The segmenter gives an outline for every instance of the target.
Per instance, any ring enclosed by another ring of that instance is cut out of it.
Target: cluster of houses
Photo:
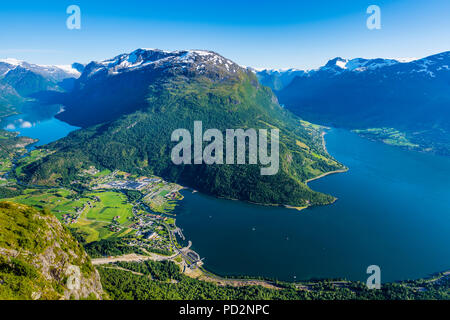
[[[62,217],[62,222],[65,224],[71,224],[76,223],[80,215],[78,212],[76,213],[71,213],[63,214]]]
[[[165,199],[166,198],[170,200],[174,200],[178,199],[178,193],[177,191],[173,191],[165,195]]]
[[[108,227],[109,230],[113,232],[118,232],[122,230],[122,226],[121,228],[120,224],[116,223],[112,222],[114,223],[111,223]]]
[[[121,189],[136,190],[140,190],[144,188],[144,187],[148,185],[148,182],[138,182],[126,180],[127,181],[114,181],[104,184],[107,186],[114,189]]]
[[[67,213],[62,215],[62,220],[64,224],[71,224],[76,223],[79,218],[84,211],[88,208],[93,208],[95,202],[100,202],[101,200],[98,196],[94,196],[92,200],[93,201],[87,201],[85,205],[82,207],[75,207],[75,213]]]
[[[89,169],[85,170],[84,172],[90,175],[95,175],[99,173],[100,171],[93,166],[90,166]]]
[[[114,216],[112,222],[108,227],[109,230],[113,232],[118,232],[122,230],[124,228],[120,225],[119,218],[120,220],[120,216]]]
[[[157,178],[139,177],[141,178],[136,179],[136,181],[128,180],[120,181],[118,180],[105,183],[106,186],[111,188],[118,189],[138,190],[142,190],[142,189],[150,184],[160,183],[163,179]]]
[[[138,182],[154,183],[158,183],[162,181],[162,179],[158,178],[151,178],[145,177],[141,177],[135,180]]]

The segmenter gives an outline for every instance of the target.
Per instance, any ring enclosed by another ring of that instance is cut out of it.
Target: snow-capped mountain
[[[282,70],[272,69],[255,71],[260,81],[274,90],[280,90],[287,86],[297,77],[337,77],[354,73],[365,74],[376,74],[388,77],[401,77],[407,75],[413,76],[415,75],[427,77],[433,77],[444,74],[449,71],[450,65],[450,51],[445,52],[420,59],[411,58],[395,59],[384,59],[380,58],[374,59],[357,58],[353,59],[346,59],[339,57],[330,60],[323,66],[317,69],[311,70],[302,70],[294,69]]]
[[[277,93],[280,102],[292,111],[307,120],[327,125],[357,129],[375,127],[393,127],[401,131],[409,133],[416,142],[420,141],[434,150],[441,153],[450,154],[450,51],[403,63],[395,59],[354,59],[348,60],[340,58],[331,59],[325,66],[296,77],[285,87]]]
[[[155,49],[138,49],[130,53],[121,54],[113,58],[102,61],[94,61],[86,65],[80,77],[75,81],[74,88],[65,101],[66,111],[57,116],[62,120],[70,121],[74,124],[89,125],[105,122],[116,117],[121,114],[131,112],[141,108],[146,95],[152,90],[165,90],[159,87],[163,83],[176,80],[186,86],[186,79],[195,80],[201,79],[208,83],[214,82],[219,84],[237,82],[245,78],[251,78],[253,85],[258,86],[258,82],[253,72],[214,52],[203,50],[185,50],[172,52]],[[96,116],[89,118],[85,116],[96,109]],[[235,101],[232,96],[225,98]]]
[[[292,68],[290,69],[264,69],[260,70],[252,69],[256,74],[260,82],[264,85],[269,87],[273,90],[280,90],[289,84],[295,77],[299,76],[303,76],[307,71]]]
[[[43,76],[43,77],[53,81],[61,81],[68,78],[78,78],[82,73],[71,65],[54,65],[56,66],[31,64],[24,61],[8,58],[6,59],[0,59],[0,77],[7,75],[7,73],[18,68],[26,69],[36,74]],[[80,64],[74,64],[77,66]]]
[[[170,72],[178,71],[193,72],[199,74],[209,74],[213,73],[225,75],[236,74],[239,70],[243,72],[243,68],[230,60],[212,51],[198,50],[187,50],[170,52],[157,49],[138,49],[133,52],[119,55],[111,59],[99,62],[92,62],[86,65],[83,73],[80,78],[81,81],[87,81],[93,79],[102,78],[106,76],[112,76],[129,72],[151,70],[156,70]]]
[[[49,96],[49,92],[62,92],[72,89],[74,80],[81,75],[82,65],[76,64],[72,66],[55,66],[37,65],[14,59],[9,58],[0,60],[0,115],[7,115],[16,112],[20,105],[42,93]]]
[[[349,60],[338,57],[331,60],[324,66],[316,71],[329,71],[339,73],[345,71],[363,72],[369,70],[376,70],[376,69],[401,63],[399,60],[391,59],[369,59],[359,58],[351,59]]]
[[[365,72],[381,72],[399,75],[421,73],[426,76],[434,77],[436,73],[445,72],[449,70],[450,60],[450,51],[419,59],[366,59],[362,58],[350,59],[343,59],[339,57],[331,60],[324,66],[312,72],[308,72],[308,76],[318,72],[330,72],[336,74],[340,74],[344,72],[354,72],[358,73]]]

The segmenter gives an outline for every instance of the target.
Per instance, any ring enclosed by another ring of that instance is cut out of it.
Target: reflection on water
[[[2,119],[0,125],[4,130],[19,132],[21,136],[25,136],[40,140],[33,146],[40,146],[55,141],[68,135],[72,131],[79,129],[55,118],[55,115],[63,111],[63,106],[59,105],[42,105],[30,103],[21,107],[21,113]]]

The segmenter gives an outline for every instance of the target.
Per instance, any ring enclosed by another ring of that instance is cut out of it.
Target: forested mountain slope
[[[58,115],[60,119],[85,128],[71,134],[67,137],[50,145],[57,152],[25,169],[31,183],[54,184],[60,182],[68,183],[75,177],[78,170],[91,164],[104,168],[118,169],[141,174],[158,174],[167,179],[216,196],[250,201],[259,203],[301,206],[331,203],[335,198],[310,190],[305,184],[306,180],[328,171],[343,168],[323,150],[320,129],[304,123],[281,107],[270,89],[261,85],[254,73],[213,52],[205,51],[178,51],[172,52],[139,49],[129,54],[121,55],[112,59],[88,64],[75,86],[75,90],[65,98],[66,111]],[[269,129],[278,128],[280,132],[280,171],[274,176],[261,176],[260,165],[174,165],[170,158],[171,150],[176,143],[171,142],[171,134],[175,129],[184,128],[193,132],[194,121],[202,121],[204,129],[216,128],[223,132],[227,129]]]

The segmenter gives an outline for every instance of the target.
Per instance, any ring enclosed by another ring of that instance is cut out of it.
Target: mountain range
[[[22,61],[14,59],[5,59],[0,61],[0,116],[3,117],[14,113],[19,112],[20,106],[29,101],[32,101],[35,96],[41,93],[51,91],[60,92],[64,92],[72,89],[74,80],[80,76],[83,66],[79,64],[75,64],[71,66],[47,66],[32,64]]]
[[[405,135],[407,139],[422,150],[448,155],[450,150],[450,52],[444,52],[426,58],[409,61],[401,61],[393,59],[364,59],[360,58],[348,60],[339,57],[331,60],[324,66],[316,70],[304,71],[296,71],[296,76],[288,83],[278,89],[272,86],[281,104],[294,113],[309,121],[331,126],[362,130],[381,128],[392,128]],[[277,78],[291,77],[292,71],[286,73],[273,73]],[[268,72],[257,73],[260,79],[266,79]]]
[[[140,49],[102,61],[94,61],[86,65],[76,64],[69,67],[39,66],[7,59],[0,63],[0,86],[3,90],[0,98],[6,101],[34,99],[43,103],[64,104],[64,111],[56,115],[60,120],[83,128],[49,145],[55,152],[23,169],[28,181],[39,184],[67,184],[76,179],[79,171],[91,165],[101,168],[117,169],[140,174],[157,174],[167,179],[216,196],[267,204],[282,204],[300,207],[333,202],[335,198],[310,190],[305,182],[326,172],[345,168],[326,153],[322,144],[321,129],[300,119],[331,126],[355,129],[369,137],[389,141],[395,136],[406,140],[405,146],[420,146],[421,150],[450,154],[449,121],[450,52],[446,52],[421,59],[406,62],[393,59],[333,59],[317,70],[304,71],[295,69],[258,71],[241,66],[213,51],[197,50],[166,51],[154,49]],[[227,129],[280,129],[280,172],[273,176],[260,176],[260,165],[235,166],[231,165],[174,165],[170,159],[170,151],[174,144],[169,137],[175,129],[184,128],[193,131],[193,122],[202,120],[204,128],[217,128],[223,132]],[[10,112],[11,103],[0,108],[5,113]]]

